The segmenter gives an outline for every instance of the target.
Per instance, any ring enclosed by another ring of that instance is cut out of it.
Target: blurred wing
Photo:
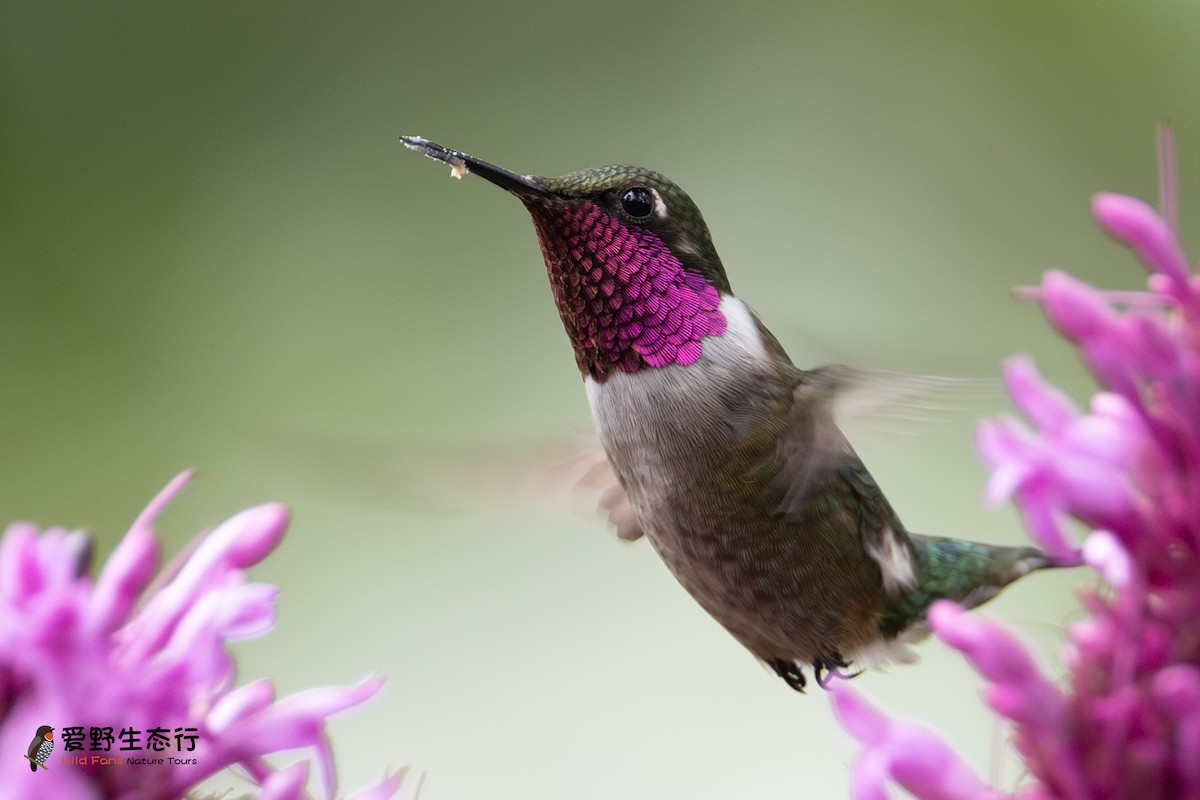
[[[313,493],[350,505],[382,510],[427,513],[456,513],[481,511],[558,513],[571,508],[588,515],[603,510],[621,538],[632,541],[642,535],[630,504],[600,442],[594,434],[569,435],[542,445],[458,443],[394,443],[325,437],[306,432],[280,432],[263,444],[275,456],[272,468],[308,485]]]
[[[592,514],[597,509],[606,514],[620,539],[634,541],[643,535],[623,485],[596,435],[580,435],[558,443],[533,457],[526,457],[523,464],[510,463],[503,472],[497,470],[493,475],[493,488],[505,492],[509,500],[528,507],[545,508],[561,507],[566,502],[579,511]]]
[[[963,379],[864,369],[842,365],[830,365],[804,373],[803,382],[808,396],[825,398],[837,426],[860,445],[864,439],[884,434],[913,433],[921,424],[938,420],[966,407],[986,401],[993,403],[1003,396],[1000,381],[984,379]]]
[[[850,478],[865,491],[864,481],[874,485],[843,430],[848,431],[859,441],[882,432],[911,432],[915,427],[963,406],[970,400],[996,393],[999,387],[995,382],[946,378],[861,369],[842,365],[832,365],[808,371],[798,371],[785,435],[781,438],[779,454],[783,465],[786,490],[782,509],[791,512],[802,508],[814,491],[831,481]]]
[[[577,506],[585,508],[598,508],[607,514],[608,521],[614,527],[619,538],[632,541],[642,537],[643,533],[630,503],[623,483],[615,471],[598,439],[593,436],[588,443],[580,443],[581,450],[578,454],[576,463],[587,467],[568,489]]]

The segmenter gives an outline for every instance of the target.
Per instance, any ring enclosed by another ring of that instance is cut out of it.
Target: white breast
[[[702,355],[695,363],[657,368],[645,367],[633,373],[616,372],[601,383],[589,377],[584,381],[596,429],[614,464],[627,482],[636,508],[638,486],[674,481],[670,466],[684,463],[699,447],[719,447],[721,442],[711,440],[728,430],[729,410],[720,399],[730,393],[730,387],[745,385],[750,376],[771,370],[770,358],[752,315],[744,303],[731,295],[723,295],[719,307],[728,322],[724,334],[702,339]],[[641,508],[638,517],[647,525]]]
[[[662,368],[644,367],[635,373],[615,372],[601,383],[589,376],[585,378],[585,385],[595,424],[602,435],[605,430],[640,423],[629,417],[676,417],[695,407],[703,407],[706,395],[714,394],[723,382],[760,369],[769,357],[752,315],[743,302],[732,295],[723,295],[719,307],[727,322],[726,332],[719,336],[710,336],[702,340],[702,355],[695,363],[686,366],[672,365]],[[653,407],[647,401],[654,400],[682,404],[674,408]]]

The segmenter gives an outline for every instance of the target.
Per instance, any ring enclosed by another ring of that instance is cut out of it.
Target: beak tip
[[[431,142],[423,137],[411,135],[401,135],[399,138],[406,148],[423,152],[428,152]]]
[[[523,176],[431,141],[423,137],[411,135],[400,135],[400,140],[406,147],[435,160],[448,164],[451,168],[451,176],[460,179],[469,172],[473,172],[486,180],[519,196],[546,196],[550,194],[545,188],[529,176]]]

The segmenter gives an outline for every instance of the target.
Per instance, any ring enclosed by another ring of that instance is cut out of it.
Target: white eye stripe
[[[665,202],[657,190],[653,188],[649,188],[655,200],[654,209],[654,215],[660,219],[665,219],[669,213]]]

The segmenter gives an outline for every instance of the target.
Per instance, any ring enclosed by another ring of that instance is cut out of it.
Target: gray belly
[[[840,621],[828,613],[831,606],[814,570],[820,563],[818,543],[777,514],[783,491],[747,478],[770,473],[778,432],[771,414],[774,401],[791,391],[780,379],[770,380],[742,358],[725,370],[703,369],[703,363],[613,375],[603,383],[588,384],[597,429],[647,537],[675,577],[703,608],[760,658],[811,660],[839,636]]]

